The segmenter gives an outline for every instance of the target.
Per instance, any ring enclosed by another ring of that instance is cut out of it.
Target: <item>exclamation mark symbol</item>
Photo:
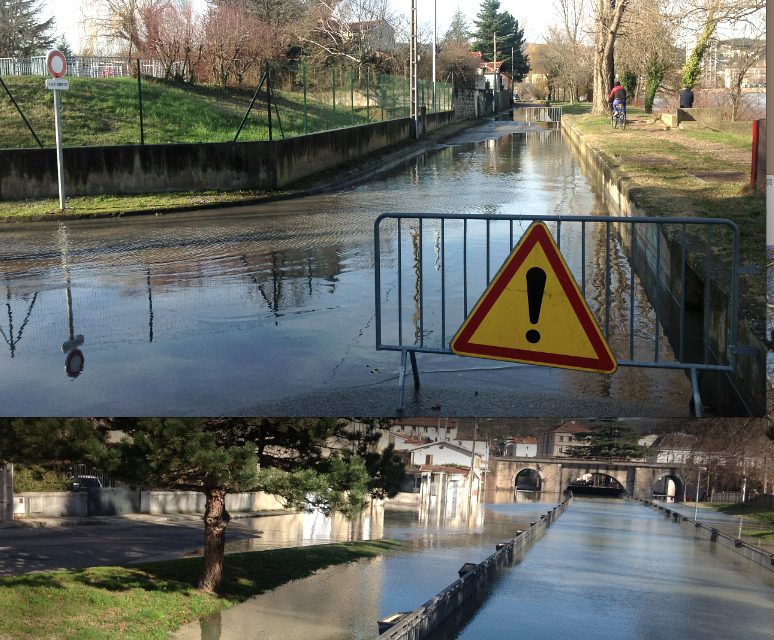
[[[546,274],[544,270],[538,267],[533,267],[528,270],[526,274],[528,302],[529,308],[529,316],[531,324],[536,325],[538,322],[543,299],[546,279]],[[526,334],[526,340],[532,344],[538,343],[541,337],[539,332],[535,329],[529,329]]]

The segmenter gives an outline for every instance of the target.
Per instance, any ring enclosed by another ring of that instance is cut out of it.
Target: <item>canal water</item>
[[[3,225],[0,231],[0,407],[3,415],[393,415],[397,407],[399,354],[375,350],[373,223],[378,214],[389,211],[485,214],[605,214],[604,203],[589,184],[560,131],[529,128],[512,121],[490,121],[361,186],[290,201],[213,211],[51,224]],[[623,368],[612,377],[441,355],[421,355],[422,389],[407,399],[406,414],[551,415],[688,415],[690,391],[684,373]],[[627,301],[624,257],[613,251],[615,300]],[[574,247],[563,241],[570,260]]]
[[[728,550],[715,548],[708,541],[638,503],[614,499],[577,498],[540,539],[503,572],[477,603],[463,611],[462,620],[446,625],[436,635],[437,640],[457,638],[494,639],[518,637],[556,639],[595,637],[601,640],[640,640],[645,638],[768,639],[774,622],[774,574]],[[377,618],[414,609],[454,581],[463,562],[479,562],[492,553],[496,542],[509,538],[556,504],[556,497],[520,492],[487,497],[488,502],[470,513],[460,510],[385,509],[382,525],[375,528],[383,537],[400,540],[403,548],[373,560],[364,560],[320,571],[309,578],[293,582],[229,610],[188,625],[173,636],[177,640],[318,640],[372,639],[377,636]]]

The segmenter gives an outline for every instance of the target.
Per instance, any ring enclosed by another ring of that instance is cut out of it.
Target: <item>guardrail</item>
[[[502,568],[512,564],[515,554],[527,547],[544,533],[546,529],[566,508],[573,501],[571,496],[546,513],[541,515],[539,520],[531,522],[529,528],[519,533],[514,539],[497,545],[497,550],[482,562],[476,565],[467,562],[460,571],[461,577],[449,586],[415,610],[399,617],[395,615],[388,617],[392,620],[397,617],[397,621],[378,636],[380,640],[424,640],[446,619],[480,591],[483,587],[493,579]]]
[[[716,528],[701,522],[650,500],[641,498],[633,498],[639,502],[654,509],[661,511],[666,517],[679,524],[687,523],[706,534],[712,542],[734,551],[759,565],[774,571],[774,554],[759,548],[738,537],[735,537]]]
[[[560,123],[562,119],[562,107],[540,106],[526,106],[524,107],[518,107],[524,111],[525,120],[529,123]]]
[[[671,217],[563,216],[384,213],[374,223],[376,349],[401,351],[399,382],[399,411],[403,408],[406,367],[410,358],[415,388],[420,387],[416,353],[452,354],[449,342],[530,223],[545,221],[620,366],[685,370],[691,378],[693,411],[701,416],[700,371],[734,372],[738,354],[746,348],[738,346],[739,262],[739,230],[731,220]],[[701,273],[688,268],[688,253],[698,257]]]

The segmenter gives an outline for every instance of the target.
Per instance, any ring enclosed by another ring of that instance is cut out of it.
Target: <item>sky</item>
[[[509,11],[524,30],[526,42],[539,42],[548,25],[553,21],[555,13],[553,0],[543,0],[528,3],[518,0],[500,0],[500,11]],[[473,22],[482,2],[470,0],[417,0],[417,11],[419,23],[431,29],[433,22],[433,9],[435,4],[436,12],[437,38],[441,38],[449,27],[455,12],[460,8],[467,19],[469,28],[474,28]],[[43,4],[47,7],[42,14],[43,19],[52,16],[56,19],[57,42],[63,34],[73,50],[77,52],[80,38],[81,0],[48,0]],[[390,0],[393,9],[407,16],[411,13],[411,0]],[[195,0],[195,5],[204,6],[204,0]]]

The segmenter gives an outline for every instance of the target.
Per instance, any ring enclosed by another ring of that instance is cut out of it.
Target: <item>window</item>
[[[425,458],[425,464],[428,465],[432,465],[433,463],[433,456],[431,455],[426,455]]]

